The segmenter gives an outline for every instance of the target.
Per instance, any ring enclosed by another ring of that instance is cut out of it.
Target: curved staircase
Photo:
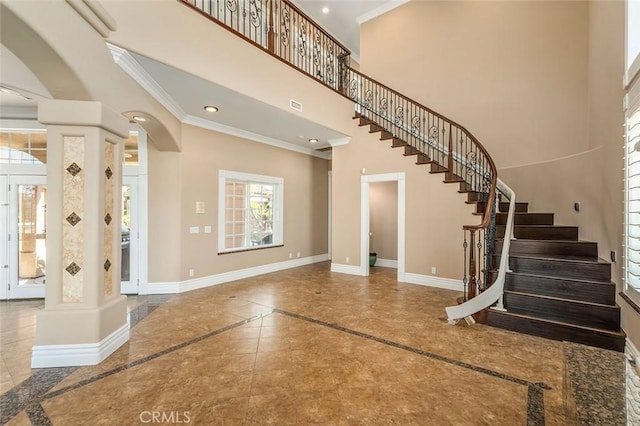
[[[506,311],[487,309],[487,325],[556,340],[565,340],[617,351],[624,351],[626,333],[620,330],[620,310],[615,301],[616,286],[611,281],[611,264],[598,258],[597,243],[578,240],[578,227],[555,225],[553,213],[539,213],[529,212],[528,202],[515,202],[514,235],[509,252],[509,270],[506,274],[503,304]],[[485,193],[477,192],[461,177],[450,172],[447,167],[437,162],[369,118],[357,113],[354,117],[359,126],[369,126],[369,133],[379,133],[380,141],[390,141],[393,148],[402,148],[404,156],[416,156],[416,165],[430,165],[429,173],[444,173],[444,183],[459,183],[459,192],[468,194],[468,203],[475,203],[477,207],[476,214],[484,215],[486,211]],[[502,249],[507,219],[508,203],[499,203],[495,219],[496,233],[493,266],[497,265]],[[489,275],[489,283],[497,276],[497,271],[493,269]]]

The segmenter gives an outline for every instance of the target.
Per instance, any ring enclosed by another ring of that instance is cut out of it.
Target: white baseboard
[[[264,274],[330,260],[327,253],[321,255],[312,256],[301,258],[293,259],[281,262],[242,269],[204,277],[177,282],[168,282],[150,283],[147,287],[148,294],[168,294],[179,293],[207,287],[241,279],[248,278]]]
[[[393,268],[397,269],[397,265],[398,261],[397,260],[385,259],[377,259],[375,265],[376,266],[384,267]]]
[[[408,283],[426,286],[442,288],[446,289],[459,291],[463,291],[464,287],[462,281],[458,280],[426,275],[411,273],[405,273],[404,280]]]
[[[74,366],[97,365],[105,359],[121,346],[129,340],[130,324],[129,319],[125,324],[101,341],[97,343],[83,344],[49,345],[34,345],[32,351],[31,368],[44,368]]]
[[[331,272],[343,273],[346,274],[362,276],[363,275],[360,266],[349,265],[341,264],[331,263]]]
[[[142,287],[139,288],[139,294],[144,294],[148,295],[155,294],[172,294],[179,293],[180,291],[181,282],[158,282],[146,284],[145,293],[142,293]]]

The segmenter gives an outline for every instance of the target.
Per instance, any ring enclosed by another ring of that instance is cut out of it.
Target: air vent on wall
[[[292,99],[290,99],[290,107],[295,110],[301,112],[302,112],[302,104],[299,102]]]

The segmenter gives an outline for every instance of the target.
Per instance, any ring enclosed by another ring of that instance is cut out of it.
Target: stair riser
[[[522,213],[528,212],[528,203],[522,203],[516,202],[515,208],[515,212]],[[477,213],[484,213],[486,209],[486,202],[479,202],[477,205]],[[499,211],[507,213],[509,208],[509,203],[504,203],[500,202],[499,205]]]
[[[514,313],[550,320],[613,331],[620,330],[620,312],[618,307],[614,306],[598,306],[581,304],[577,302],[566,301],[562,300],[552,300],[531,295],[525,295],[510,293],[504,293],[504,304],[507,311]]]
[[[373,121],[369,119],[364,117],[359,117],[359,126],[363,126],[370,125],[372,122]]]
[[[488,198],[488,194],[487,193],[477,192],[469,192],[468,194],[467,192],[468,201],[471,202],[477,202],[482,200],[486,200]]]
[[[542,254],[556,255],[583,256],[591,258],[598,258],[597,243],[570,241],[547,241],[541,240],[537,241],[525,240],[512,240],[510,247],[510,255],[523,254],[529,254],[533,255]],[[502,239],[496,242],[496,253],[500,253],[502,249],[503,243]]]
[[[522,239],[545,240],[553,240],[578,241],[578,227],[557,227],[549,226],[535,227],[524,225],[516,225],[514,228],[514,237]],[[496,228],[496,238],[503,238],[505,233],[506,227],[505,225],[498,225]]]
[[[509,316],[495,311],[489,310],[487,323],[491,326],[527,334],[561,341],[565,340],[620,352],[624,352],[625,342],[625,338],[621,336],[612,336],[591,331],[572,327],[570,325],[556,324],[550,324],[538,321]]]
[[[608,305],[615,305],[615,296],[616,292],[615,285],[611,284],[597,284],[582,282],[570,281],[548,277],[535,277],[510,273],[507,273],[505,289],[522,293],[534,294],[555,297]]]
[[[554,213],[527,213],[525,214],[515,214],[514,219],[515,225],[554,225]],[[508,215],[507,213],[498,213],[496,216],[496,225],[506,225],[507,221]]]
[[[520,258],[511,256],[509,262],[512,271],[515,272],[564,278],[582,279],[587,280],[607,283],[611,281],[611,268],[609,264],[601,263],[587,263],[568,261],[560,261],[545,259]]]

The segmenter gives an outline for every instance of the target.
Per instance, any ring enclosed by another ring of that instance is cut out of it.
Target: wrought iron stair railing
[[[200,13],[282,61],[301,71],[337,91],[339,84],[339,67],[340,61],[348,63],[351,52],[292,3],[285,0],[178,0],[191,7]]]
[[[304,73],[355,102],[356,113],[376,124],[389,135],[410,147],[410,153],[418,155],[420,164],[431,164],[431,173],[445,173],[445,182],[461,184],[459,192],[469,193],[469,201],[484,205],[481,224],[464,226],[464,301],[472,299],[489,286],[489,272],[493,266],[493,244],[495,229],[495,210],[497,175],[495,164],[486,150],[472,134],[459,124],[350,67],[350,51],[288,0],[178,0],[282,61]],[[485,303],[490,298],[486,296],[472,304],[465,303],[452,313],[465,313]],[[515,195],[501,182],[500,192],[513,202]],[[502,280],[491,292],[491,298],[504,283],[504,270],[497,277]],[[502,257],[508,256],[508,244],[504,244]],[[501,258],[500,269],[506,268],[506,264]]]

